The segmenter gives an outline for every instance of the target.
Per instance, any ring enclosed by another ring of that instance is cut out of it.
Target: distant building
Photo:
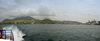
[[[90,20],[87,22],[85,23],[89,25],[93,25],[97,24],[97,21],[96,20],[90,21]]]
[[[99,22],[98,20],[97,25],[100,25],[100,21]]]

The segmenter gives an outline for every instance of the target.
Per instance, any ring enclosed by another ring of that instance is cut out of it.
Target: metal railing
[[[0,34],[1,34],[0,38],[5,39],[10,38],[10,40],[14,41],[14,36],[12,30],[0,30]],[[10,37],[11,36],[13,37]]]

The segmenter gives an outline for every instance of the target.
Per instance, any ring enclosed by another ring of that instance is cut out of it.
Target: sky
[[[73,21],[86,22],[89,20],[95,20],[100,21],[100,17],[99,19],[100,15],[100,0],[0,0],[0,21],[3,21],[5,19],[12,19],[17,17],[21,17],[30,16],[34,18],[39,19],[49,18],[53,20],[54,20],[67,21],[65,20],[69,21]]]

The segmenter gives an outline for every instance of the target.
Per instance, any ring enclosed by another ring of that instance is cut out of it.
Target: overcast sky
[[[4,20],[5,19],[12,19],[18,17],[25,16],[29,16],[39,19],[49,18],[53,20],[69,20],[74,21],[85,22],[89,20],[95,20],[93,19],[98,20],[100,20],[100,0],[0,0],[0,21]]]

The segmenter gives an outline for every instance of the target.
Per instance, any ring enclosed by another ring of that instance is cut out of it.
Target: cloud
[[[1,19],[3,20],[3,19],[6,19],[6,18],[12,19],[12,18],[15,18],[15,17],[21,17],[21,16],[45,16],[45,17],[52,16],[53,15],[53,12],[48,7],[45,6],[41,6],[38,4],[37,3],[40,3],[41,1],[38,0],[10,0],[9,2],[8,0],[0,0],[1,4],[0,4],[0,17],[3,17],[3,18],[0,18]],[[36,5],[35,4],[36,4]],[[38,6],[38,7],[37,6]]]
[[[99,11],[100,7],[99,3],[100,5],[100,0],[0,0],[0,20],[6,19],[6,18],[10,19],[23,16],[30,16],[41,19],[42,18],[48,18],[60,20],[76,20],[80,21],[78,20],[83,21],[88,19],[95,19],[93,18],[97,19],[99,19],[96,17],[100,15],[99,13],[100,13]],[[92,18],[91,17],[92,15],[94,17]],[[85,19],[86,18],[87,16],[87,19]],[[82,19],[84,18],[84,20]],[[91,15],[88,15],[89,14]]]
[[[41,5],[39,9],[38,7],[38,11],[37,9],[39,15],[42,16],[54,16],[55,13],[51,10],[50,9],[50,8],[42,6]]]

